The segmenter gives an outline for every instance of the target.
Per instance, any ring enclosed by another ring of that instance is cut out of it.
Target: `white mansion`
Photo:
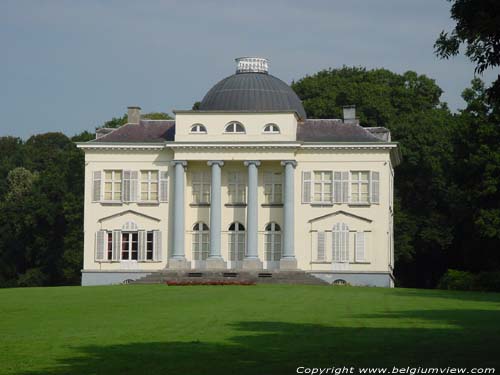
[[[301,270],[330,282],[346,282],[356,285],[393,286],[393,190],[394,168],[400,161],[398,145],[392,141],[386,128],[362,128],[356,119],[354,107],[344,107],[344,119],[308,119],[300,100],[288,85],[268,73],[268,60],[260,58],[239,58],[236,73],[217,83],[204,97],[198,110],[175,110],[175,120],[141,120],[140,107],[129,107],[128,124],[116,129],[99,129],[95,140],[77,145],[85,152],[84,261],[82,285],[112,284],[136,279],[161,270],[241,270],[275,272],[282,270]]]

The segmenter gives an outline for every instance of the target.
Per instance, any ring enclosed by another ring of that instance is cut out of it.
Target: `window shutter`
[[[160,202],[167,202],[168,200],[168,172],[166,171],[160,171],[159,176],[160,174],[160,180],[159,187],[160,193],[159,191]]]
[[[94,202],[98,202],[101,200],[102,184],[102,172],[100,171],[94,171],[93,174],[93,184],[92,201]]]
[[[138,233],[138,249],[139,251],[138,256],[138,260],[141,261],[145,261],[146,259],[146,231],[144,230],[139,230]]]
[[[349,260],[349,230],[347,225],[346,224],[342,224],[342,250],[342,254],[341,261],[344,262],[348,262]]]
[[[325,232],[323,231],[321,231],[317,233],[317,260],[320,261],[324,261],[325,259]]]
[[[122,176],[122,201],[125,202],[130,202],[130,189],[131,185],[130,178],[131,172],[129,171],[123,171]]]
[[[130,202],[137,202],[138,198],[138,186],[139,180],[138,182],[139,176],[138,178],[139,172],[137,171],[130,171],[130,194],[129,199],[130,197]]]
[[[105,255],[106,253],[106,245],[105,241],[107,236],[106,237],[107,232],[103,230],[101,230],[96,232],[95,241],[95,261],[99,261],[98,262],[107,260]]]
[[[341,172],[342,198],[341,202],[344,203],[349,203],[350,199],[350,190],[349,177],[349,173],[350,172],[346,171],[345,172]]]
[[[365,261],[365,233],[363,232],[356,232],[355,241],[355,259],[357,262],[361,262]]]
[[[341,203],[343,202],[342,197],[342,172],[334,172],[333,175],[333,180],[334,186],[333,195],[334,197],[333,202],[336,203]]]
[[[161,231],[157,230],[153,230],[153,259],[156,261],[161,261],[162,259],[162,248]]]
[[[113,230],[112,235],[112,260],[115,261],[119,261],[120,259],[121,245],[121,231],[119,230]]]
[[[375,204],[379,204],[379,172],[372,171],[371,174],[371,187],[370,191],[371,195],[371,203]]]
[[[311,172],[302,172],[302,203],[311,203],[311,196],[312,192],[311,187]]]

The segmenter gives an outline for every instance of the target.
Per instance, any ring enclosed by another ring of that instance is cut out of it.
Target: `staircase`
[[[128,280],[126,284],[161,284],[169,282],[219,282],[223,281],[236,282],[248,282],[260,284],[291,284],[314,285],[328,285],[330,284],[308,273],[298,270],[294,271],[278,270],[245,271],[243,270],[182,270],[164,270],[157,271],[136,280]]]

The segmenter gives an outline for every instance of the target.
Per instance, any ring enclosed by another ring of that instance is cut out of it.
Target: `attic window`
[[[244,127],[241,123],[234,121],[227,124],[224,130],[225,133],[231,133],[240,134],[245,133],[245,129]]]
[[[206,134],[207,132],[207,130],[205,126],[201,124],[193,124],[190,131],[191,133]]]
[[[270,124],[266,124],[264,128],[264,133],[277,134],[281,133],[279,128],[276,124],[272,123],[268,123]]]

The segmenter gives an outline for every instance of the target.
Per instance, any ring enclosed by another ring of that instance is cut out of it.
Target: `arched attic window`
[[[279,134],[280,132],[279,126],[273,123],[269,123],[264,126],[263,132],[267,134]]]
[[[236,121],[232,121],[225,126],[224,133],[233,134],[243,134],[245,133],[245,129],[244,127],[241,123]]]
[[[201,134],[206,134],[207,132],[207,131],[206,127],[202,124],[201,124],[198,123],[191,126],[190,133]]]

